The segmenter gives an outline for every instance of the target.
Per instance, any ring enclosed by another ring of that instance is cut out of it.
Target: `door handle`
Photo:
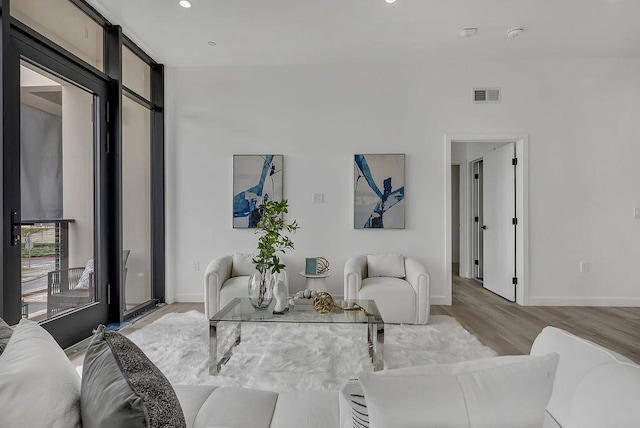
[[[15,211],[11,211],[11,246],[15,246],[20,244],[21,236],[21,226],[18,220],[18,213]]]
[[[486,230],[489,228],[485,225],[484,225],[480,227],[482,228],[480,229]]]

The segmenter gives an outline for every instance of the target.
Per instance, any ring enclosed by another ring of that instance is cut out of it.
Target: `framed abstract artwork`
[[[268,200],[283,200],[283,155],[233,155],[233,228],[255,228],[260,219],[260,215],[257,209],[260,204]]]
[[[354,159],[354,229],[378,228],[391,229],[405,229],[405,154],[355,154]]]

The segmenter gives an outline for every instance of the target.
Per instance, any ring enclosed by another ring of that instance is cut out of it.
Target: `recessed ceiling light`
[[[216,42],[212,41],[209,41],[207,42],[209,46],[216,46]]]
[[[184,8],[189,8],[191,7],[191,3],[189,1],[185,0],[180,0],[178,4]]]
[[[516,38],[520,36],[523,32],[523,29],[521,28],[516,28],[512,29],[507,32],[507,36],[510,38]]]
[[[478,32],[478,28],[473,27],[469,27],[461,30],[460,35],[463,37],[471,37],[475,35]]]
[[[395,3],[396,0],[385,0],[386,2],[386,3],[390,4]]]

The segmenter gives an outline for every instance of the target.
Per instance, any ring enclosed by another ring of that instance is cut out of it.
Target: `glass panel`
[[[123,219],[123,261],[124,265],[123,282],[125,293],[125,311],[151,300],[151,217],[150,207],[151,189],[150,185],[151,163],[150,138],[151,116],[150,110],[128,98],[123,97],[122,189]]]
[[[256,310],[251,303],[249,298],[234,298],[230,303],[212,317],[210,321],[263,322],[298,323],[324,323],[357,324],[383,323],[382,319],[374,300],[340,301],[335,302],[343,309],[335,308],[328,313],[317,313],[311,303],[295,303],[294,307],[283,315],[273,313],[274,300],[266,310]]]
[[[94,98],[92,94],[29,63],[21,60],[21,134],[20,141],[22,248],[22,300],[23,316],[36,320],[41,320],[95,301],[94,264],[94,129],[92,118]]]
[[[123,68],[123,85],[135,92],[146,100],[150,100],[151,88],[150,78],[151,70],[150,66],[128,48],[124,45],[122,50]]]
[[[103,72],[104,29],[68,0],[11,0],[11,15],[31,28]]]

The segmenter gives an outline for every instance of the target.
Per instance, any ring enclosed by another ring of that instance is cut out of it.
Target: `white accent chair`
[[[384,254],[382,255],[358,255],[347,260],[344,271],[344,298],[348,300],[369,299],[375,300],[383,319],[387,323],[427,324],[429,318],[430,306],[430,278],[424,266],[416,259],[396,254]]]
[[[253,254],[235,253],[232,255],[228,255],[216,258],[208,264],[205,272],[204,283],[205,316],[209,319],[236,297],[248,297],[248,284],[250,275],[254,272],[255,267],[252,261]],[[286,271],[282,270],[280,274],[276,274],[276,280],[281,279],[288,286],[288,280]]]

